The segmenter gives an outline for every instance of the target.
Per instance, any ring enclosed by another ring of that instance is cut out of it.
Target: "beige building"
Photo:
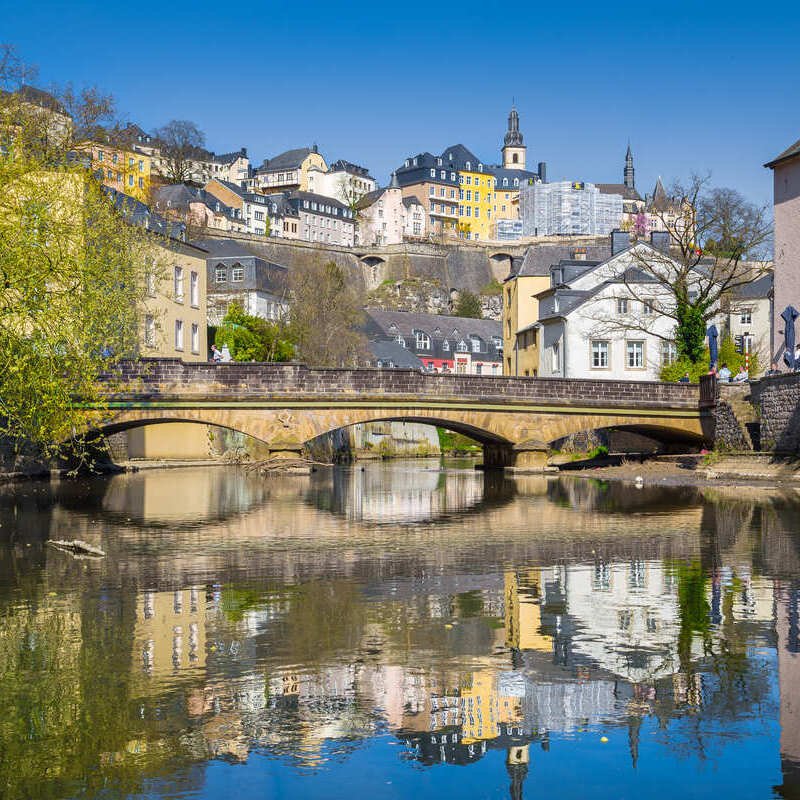
[[[787,306],[791,305],[800,311],[800,139],[764,166],[773,169],[774,195],[774,255],[775,261],[774,284],[774,317],[771,350],[778,357],[780,369],[785,369],[782,358],[784,338],[784,322],[781,315]]]
[[[355,205],[357,216],[356,220],[355,243],[359,245],[378,245],[397,244],[403,241],[406,211],[401,190],[394,173],[389,186],[381,189],[377,189],[363,196]]]
[[[185,242],[162,239],[153,239],[153,256],[155,268],[158,274],[149,278],[140,345],[141,356],[179,358],[188,362],[206,361],[208,357],[206,322],[207,311],[206,290],[206,251]]]
[[[270,159],[265,159],[261,166],[256,169],[249,188],[253,191],[269,194],[290,191],[312,191],[309,187],[309,171],[313,169],[324,173],[329,169],[323,156],[319,153],[316,144],[311,148],[300,148],[284,152]]]

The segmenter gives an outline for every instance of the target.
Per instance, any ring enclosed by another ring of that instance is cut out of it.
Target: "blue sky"
[[[796,2],[674,1],[667,3],[462,3],[436,4],[278,2],[163,4],[52,2],[23,3],[0,0],[0,41],[15,43],[25,60],[40,67],[40,82],[94,83],[115,94],[122,112],[149,130],[173,118],[194,120],[206,133],[208,147],[222,153],[246,145],[254,160],[316,141],[328,160],[343,158],[365,164],[382,183],[406,155],[462,142],[488,163],[497,162],[512,96],[517,104],[530,162],[547,161],[549,178],[620,182],[626,145],[630,138],[636,162],[637,189],[650,192],[659,173],[665,180],[710,170],[716,184],[736,187],[757,203],[771,201],[771,178],[761,165],[800,137],[800,7]]]

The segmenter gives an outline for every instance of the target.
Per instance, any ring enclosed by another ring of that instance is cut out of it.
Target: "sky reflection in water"
[[[571,479],[507,478],[420,461],[324,471],[309,478],[258,479],[231,468],[149,472],[78,483],[6,487],[0,497],[0,793],[4,797],[498,797],[741,797],[800,797],[800,534],[797,494],[751,490],[652,489]],[[82,538],[105,549],[107,559],[81,561],[44,545],[48,538]]]

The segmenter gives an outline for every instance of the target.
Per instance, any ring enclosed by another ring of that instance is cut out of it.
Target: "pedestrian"
[[[216,344],[212,344],[211,349],[211,360],[215,363],[219,363],[222,359],[222,354]]]
[[[749,381],[749,375],[748,371],[744,365],[742,365],[739,372],[732,380],[732,382],[743,383]]]
[[[765,372],[765,377],[768,377],[780,375],[780,370],[778,369],[778,365],[777,361],[772,361],[770,369]]]
[[[718,375],[719,380],[726,382],[730,382],[732,375],[732,371],[728,368],[727,363],[723,363]]]
[[[688,372],[685,372],[683,376],[680,378],[678,382],[683,383],[690,383],[691,381],[690,377]]]

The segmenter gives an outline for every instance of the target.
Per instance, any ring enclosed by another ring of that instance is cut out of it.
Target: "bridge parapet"
[[[310,368],[302,364],[237,363],[221,364],[189,364],[176,359],[144,359],[122,363],[118,373],[109,381],[110,399],[121,400],[146,397],[153,400],[169,400],[187,396],[214,399],[332,398],[340,400],[344,398],[385,397],[395,400],[420,399],[486,403],[519,403],[571,407],[618,407],[648,409],[699,409],[700,391],[698,385],[657,382],[510,377],[423,373],[412,370],[387,370],[370,368],[348,369]]]

